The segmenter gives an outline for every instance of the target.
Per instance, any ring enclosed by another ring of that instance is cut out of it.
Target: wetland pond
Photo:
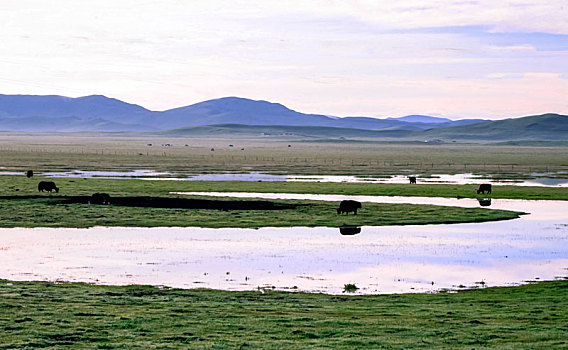
[[[265,174],[256,172],[244,173],[200,174],[175,174],[167,172],[159,172],[151,170],[137,170],[122,172],[72,170],[67,172],[39,172],[35,175],[50,177],[77,178],[93,178],[110,179],[133,178],[148,180],[208,181],[261,181],[276,182],[280,181],[299,182],[331,182],[364,183],[405,184],[409,182],[408,175],[398,175],[383,177],[375,177],[336,175],[281,175]],[[535,173],[527,174],[528,179],[495,179],[490,176],[477,175],[470,173],[463,173],[459,174],[434,174],[427,177],[417,176],[417,184],[474,184],[489,183],[499,185],[533,186],[554,187],[568,187],[568,175],[564,173]],[[0,175],[23,175],[23,172],[9,172],[3,171]]]
[[[259,229],[155,228],[96,227],[87,229],[51,228],[0,228],[0,278],[15,280],[77,281],[101,284],[146,284],[185,288],[210,288],[228,290],[243,290],[270,289],[341,294],[345,284],[352,283],[359,287],[358,294],[423,292],[474,287],[514,285],[536,280],[549,280],[568,275],[568,201],[539,201],[492,199],[491,208],[515,210],[531,213],[515,220],[469,224],[366,227],[342,232],[337,228],[316,227],[263,228]],[[198,193],[204,195],[299,199],[332,200],[354,199],[364,202],[430,204],[472,207],[480,206],[476,199],[313,195],[250,193]]]

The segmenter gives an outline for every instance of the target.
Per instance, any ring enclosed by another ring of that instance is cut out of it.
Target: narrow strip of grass
[[[491,288],[463,291],[456,293],[359,296],[271,292],[228,292],[212,290],[191,290],[169,289],[146,286],[98,286],[82,284],[57,284],[42,282],[20,282],[0,281],[0,349],[17,349],[43,347],[54,348],[95,348],[104,349],[127,348],[335,348],[343,349],[364,348],[394,348],[417,349],[450,348],[454,349],[495,348],[504,349],[537,348],[568,348],[568,280],[559,280],[515,287]]]
[[[170,192],[204,192],[208,191],[219,192],[252,192],[275,193],[326,194],[383,196],[419,196],[423,197],[474,198],[480,196],[476,192],[478,185],[422,184],[413,185],[403,184],[336,183],[316,182],[266,182],[244,181],[183,181],[167,180],[159,181],[132,179],[92,179],[70,178],[42,178],[36,177],[29,179],[24,176],[0,176],[0,188],[4,189],[3,195],[16,195],[37,194],[37,183],[43,180],[56,182],[57,186],[61,188],[61,194],[72,195],[89,195],[96,192],[106,192],[112,195],[131,195],[168,196]],[[568,187],[538,187],[530,186],[494,185],[491,198],[500,198],[536,200],[568,200]]]
[[[139,207],[69,203],[67,197],[63,196],[48,195],[44,197],[0,197],[0,227],[70,227],[83,228],[95,226],[154,227],[174,226],[181,227],[206,227],[215,228],[232,227],[239,228],[303,226],[312,227],[319,226],[338,227],[346,225],[356,226],[410,225],[479,222],[501,220],[517,218],[522,213],[502,210],[489,210],[482,208],[467,208],[403,204],[382,204],[364,203],[357,215],[338,215],[336,211],[338,204],[333,202],[311,201],[273,201],[277,204],[303,204],[293,209],[267,210],[229,210]]]

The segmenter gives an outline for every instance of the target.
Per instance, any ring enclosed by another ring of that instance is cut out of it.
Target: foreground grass
[[[424,349],[439,348],[467,349],[478,348],[518,349],[525,348],[568,348],[568,280],[562,280],[521,286],[461,291],[457,293],[359,296],[271,292],[229,292],[210,290],[163,289],[149,286],[98,286],[82,284],[57,284],[42,282],[18,282],[0,281],[0,349],[45,348],[95,348],[104,349],[127,348],[321,348],[420,348]]]
[[[93,179],[53,179],[61,189],[60,193],[37,193],[37,178],[28,179],[23,176],[0,176],[0,186],[6,189],[0,200],[0,227],[65,227],[120,226],[143,227],[175,226],[186,227],[192,226],[217,228],[224,227],[253,227],[318,226],[339,227],[344,225],[371,226],[458,223],[491,221],[516,218],[522,213],[502,210],[490,210],[483,208],[462,208],[425,205],[364,203],[358,215],[337,215],[338,202],[280,200],[275,203],[305,204],[294,209],[276,210],[234,210],[226,211],[206,209],[159,208],[106,205],[93,205],[67,202],[70,196],[88,196],[96,192],[105,192],[116,198],[122,196],[141,196],[174,197],[169,191],[216,191],[231,190],[267,192],[283,191],[301,192],[356,194],[358,190],[366,194],[373,194],[366,192],[362,185],[348,192],[342,192],[343,184],[302,184],[296,183],[216,182],[160,181]]]

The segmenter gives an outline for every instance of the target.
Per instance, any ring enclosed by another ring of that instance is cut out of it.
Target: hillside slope
[[[545,114],[541,115],[485,122],[472,125],[432,129],[423,132],[424,137],[463,140],[488,140],[495,141],[532,140],[557,141],[568,140],[568,116],[556,114]]]

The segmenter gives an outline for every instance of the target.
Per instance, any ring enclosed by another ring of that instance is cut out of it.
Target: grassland
[[[100,286],[80,284],[57,284],[42,282],[18,282],[0,281],[0,349],[51,348],[63,349],[178,348],[252,348],[289,349],[324,348],[353,349],[361,348],[414,349],[450,348],[458,349],[498,348],[503,349],[559,349],[568,347],[568,280],[560,280],[516,287],[475,289],[451,293],[361,296],[271,292],[228,292],[209,290],[184,290],[142,286]]]
[[[311,202],[293,211],[233,213],[220,211],[87,205],[66,202],[69,197],[88,196],[95,192],[108,192],[112,197],[127,196],[176,197],[169,192],[200,191],[321,193],[325,194],[475,197],[475,186],[294,183],[155,181],[53,178],[62,191],[58,194],[37,194],[37,183],[42,177],[24,178],[24,170],[33,169],[36,173],[77,170],[126,171],[140,169],[166,171],[174,175],[253,171],[276,174],[321,174],[379,176],[470,172],[503,178],[527,178],[534,172],[545,172],[565,178],[568,171],[568,153],[563,145],[543,144],[538,146],[355,142],[344,140],[318,141],[272,139],[239,140],[144,137],[137,135],[46,135],[9,133],[0,135],[0,171],[17,171],[20,176],[0,176],[0,226],[86,227],[96,225],[145,226],[213,226],[250,227],[286,225],[324,226],[402,224],[504,219],[518,214],[479,208],[468,210],[458,208],[452,213],[444,207],[375,205],[365,203],[359,216],[341,217],[335,214],[336,203]],[[484,348],[516,349],[527,348],[568,348],[568,281],[563,280],[505,288],[487,288],[449,293],[362,296],[269,292],[229,292],[210,290],[182,290],[143,286],[106,286],[0,281],[0,349],[51,348],[163,348],[347,348],[444,348],[461,349]],[[495,186],[492,198],[568,199],[568,189]],[[402,222],[409,217],[416,222]]]
[[[568,148],[561,146],[546,146],[536,147],[512,145],[497,146],[474,144],[393,143],[379,142],[357,142],[345,140],[314,141],[293,139],[287,140],[269,138],[250,140],[209,139],[152,137],[133,134],[75,134],[69,135],[0,133],[0,160],[4,171],[23,171],[30,169],[37,171],[102,170],[108,171],[119,170],[147,169],[170,172],[175,175],[234,172],[256,172],[276,174],[296,174],[315,175],[320,174],[382,176],[413,174],[423,175],[436,174],[474,173],[503,178],[525,178],[536,172],[554,173],[558,176],[568,177]]]
[[[312,184],[316,187],[305,187],[310,183],[298,183],[292,187],[279,188],[286,183],[276,184],[252,182],[229,182],[155,181],[124,179],[75,179],[65,178],[53,179],[60,188],[60,193],[37,193],[38,178],[29,179],[22,176],[0,176],[0,187],[5,188],[4,195],[0,197],[0,227],[72,227],[113,226],[148,227],[170,226],[226,227],[242,227],[321,226],[338,227],[346,225],[363,226],[430,224],[491,221],[516,218],[521,213],[509,211],[480,208],[466,208],[402,204],[381,204],[365,203],[357,215],[337,215],[338,202],[278,200],[275,204],[303,204],[293,209],[271,210],[216,210],[201,208],[126,206],[122,205],[96,205],[86,204],[90,195],[97,192],[107,192],[114,199],[138,196],[166,198],[188,198],[170,194],[170,191],[208,191],[212,190],[273,191],[278,188],[295,192],[309,191],[324,192],[327,188],[320,185],[331,185],[327,190],[333,193],[356,193],[355,189],[346,191],[340,184]]]

